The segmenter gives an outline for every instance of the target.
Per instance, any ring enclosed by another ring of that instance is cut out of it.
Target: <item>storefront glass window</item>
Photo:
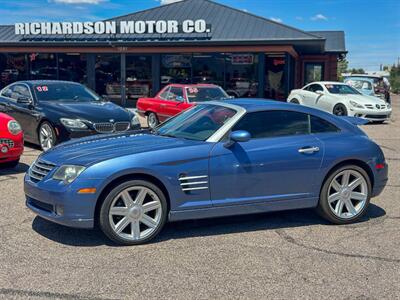
[[[141,97],[148,97],[152,92],[152,60],[151,56],[126,55],[126,90],[127,106],[131,107],[136,105],[137,99]]]
[[[85,54],[73,53],[69,53],[65,54],[58,54],[59,68],[59,80],[72,81],[82,83],[87,83],[87,63]]]
[[[321,63],[306,63],[305,66],[305,76],[304,78],[305,80],[304,84],[307,84],[316,81],[323,81],[324,79],[323,72],[324,74],[323,64]]]
[[[269,99],[284,100],[286,97],[286,81],[285,66],[286,62],[284,54],[267,54],[265,60],[265,78],[266,82],[265,83],[264,96]]]
[[[193,72],[192,83],[210,83],[218,85],[224,87],[224,56],[220,54],[198,53],[194,53],[192,60]]]
[[[225,60],[226,63],[225,68],[225,89],[228,94],[236,98],[241,97],[256,97],[258,89],[258,55],[250,53],[226,53]]]
[[[58,76],[57,63],[56,54],[52,53],[29,53],[28,58],[30,62],[31,67],[30,72],[30,79],[35,80],[57,80]]]
[[[25,54],[9,53],[0,53],[0,89],[16,81],[23,80],[27,79],[27,69],[26,58]]]
[[[192,54],[167,54],[161,56],[161,86],[163,87],[169,84],[174,83],[191,83],[192,71]]]
[[[97,55],[95,69],[96,83],[96,87],[95,89],[98,94],[107,98],[111,101],[116,103],[122,106],[121,95],[121,55],[117,54],[104,54],[100,55]]]

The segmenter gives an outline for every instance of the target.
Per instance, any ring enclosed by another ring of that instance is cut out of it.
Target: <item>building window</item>
[[[284,54],[267,54],[265,60],[265,82],[264,97],[271,99],[282,100],[286,99],[286,92],[287,86],[286,88],[287,82],[286,77],[287,75],[285,71],[286,59]]]
[[[256,97],[258,90],[258,55],[251,53],[226,53],[225,60],[225,89],[228,94],[236,98],[241,97]]]
[[[103,54],[101,55],[97,55],[96,59],[95,70],[96,87],[95,89],[98,94],[122,106],[121,91],[121,54]]]
[[[58,54],[59,70],[59,80],[72,81],[82,83],[84,84],[87,83],[87,60],[85,54],[73,53],[67,53],[65,54]]]
[[[172,83],[191,83],[192,71],[192,54],[168,54],[161,56],[161,87],[165,86]]]
[[[134,107],[138,98],[143,97],[148,97],[152,92],[152,60],[151,56],[126,55],[126,90],[127,106]]]
[[[220,54],[202,53],[194,53],[192,59],[193,72],[192,83],[196,84],[201,83],[206,83],[215,84],[224,87],[224,77],[225,61],[224,56]]]
[[[29,53],[28,56],[31,67],[30,70],[30,79],[35,80],[57,80],[58,78],[57,58],[56,54],[52,53]]]
[[[23,80],[27,79],[27,70],[28,70],[26,62],[26,55],[17,53],[0,53],[0,89],[16,81]]]
[[[323,81],[324,79],[324,64],[322,63],[305,63],[304,71],[305,69],[304,78],[304,84],[307,84],[316,81]]]

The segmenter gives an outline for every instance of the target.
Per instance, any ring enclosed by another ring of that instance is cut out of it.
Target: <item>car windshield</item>
[[[340,84],[325,84],[325,86],[329,92],[329,93],[334,94],[361,94],[357,90],[348,85]]]
[[[236,110],[222,106],[209,104],[211,105],[198,105],[191,109],[184,112],[169,120],[154,131],[157,135],[194,140],[201,141],[205,141],[210,137],[218,130],[238,112]]]
[[[99,101],[102,99],[92,91],[84,86],[79,84],[57,83],[44,83],[42,84],[37,84],[33,87],[36,97],[40,101],[62,101],[85,102]]]
[[[229,97],[223,89],[219,87],[188,87],[190,88],[186,88],[187,97],[189,102],[202,102],[215,100],[219,100],[229,98]]]
[[[356,79],[352,79],[346,82],[346,84],[347,84],[353,87],[353,88],[367,90],[372,90],[373,88],[373,86],[371,82],[370,81],[359,79],[361,80]]]

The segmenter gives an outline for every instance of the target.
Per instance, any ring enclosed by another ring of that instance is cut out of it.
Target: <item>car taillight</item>
[[[384,169],[385,168],[385,164],[381,164],[379,163],[375,165],[375,167],[377,170]]]

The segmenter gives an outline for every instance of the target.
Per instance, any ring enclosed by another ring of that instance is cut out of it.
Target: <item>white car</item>
[[[382,122],[389,120],[392,110],[391,105],[379,98],[371,96],[364,95],[352,87],[343,83],[337,82],[313,82],[300,89],[292,90],[287,100],[289,102],[321,109],[339,116],[353,116],[363,118],[373,122]]]

